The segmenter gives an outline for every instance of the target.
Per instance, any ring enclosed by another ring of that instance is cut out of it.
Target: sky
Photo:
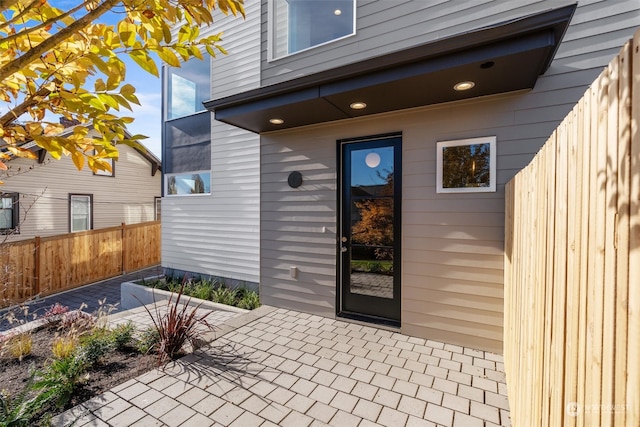
[[[161,116],[161,80],[153,75],[148,73],[142,69],[125,55],[120,57],[126,63],[126,82],[132,85],[136,88],[136,93],[141,105],[132,104],[133,112],[123,109],[121,114],[132,117],[136,120],[127,127],[131,134],[142,134],[149,138],[141,141],[152,153],[161,159],[161,129],[162,125]],[[107,13],[98,21],[110,24],[115,24],[121,19],[121,15],[117,16]],[[55,4],[59,3],[63,4],[69,2],[66,0],[54,0],[50,3]],[[158,70],[162,68],[158,60]],[[61,4],[60,8],[64,8]]]
[[[126,110],[121,110],[123,114],[136,118],[132,124],[128,125],[128,129],[131,134],[140,134],[150,137],[141,141],[149,150],[159,158],[161,158],[161,80],[139,68],[134,62],[124,58],[123,59],[127,65],[127,76],[126,81],[131,84],[136,88],[136,93],[141,105],[132,105],[133,112]]]

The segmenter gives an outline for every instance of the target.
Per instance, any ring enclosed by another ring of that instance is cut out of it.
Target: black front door
[[[361,141],[340,141],[341,188],[340,195],[340,230],[338,250],[339,263],[338,298],[339,315],[395,324],[400,324],[400,254],[401,148],[401,136],[386,136]]]

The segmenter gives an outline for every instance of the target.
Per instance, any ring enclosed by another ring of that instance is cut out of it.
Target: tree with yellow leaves
[[[213,14],[216,9],[225,14],[244,15],[243,0],[82,0],[66,11],[51,5],[49,0],[0,0],[0,150],[0,169],[8,169],[4,162],[12,156],[35,157],[24,145],[31,141],[45,149],[55,158],[70,154],[78,170],[82,169],[86,161],[92,170],[108,170],[111,166],[102,159],[119,157],[116,144],[137,145],[142,135],[128,136],[124,131],[133,118],[119,115],[120,108],[131,110],[131,104],[139,104],[134,87],[125,83],[126,70],[121,55],[127,55],[144,70],[158,77],[158,69],[150,54],[155,53],[167,64],[176,66],[193,57],[203,59],[203,48],[211,55],[226,53],[220,43],[221,33],[200,38],[199,27],[213,23]],[[64,126],[57,122],[58,115],[85,125],[75,127],[71,135],[60,136]],[[116,25],[97,23],[99,18],[109,11],[120,13],[122,18]],[[88,136],[89,127],[95,128],[101,136],[101,140]],[[49,121],[47,117],[55,117],[56,121]]]

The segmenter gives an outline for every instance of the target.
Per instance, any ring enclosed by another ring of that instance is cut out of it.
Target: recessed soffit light
[[[279,118],[273,118],[269,120],[270,123],[274,125],[280,125],[284,123],[284,120]]]
[[[357,101],[359,102],[354,102],[350,104],[350,108],[355,110],[359,110],[363,109],[367,107],[367,104],[363,102]]]
[[[340,9],[336,9],[335,11],[334,9],[334,15],[339,16],[343,13],[342,12]]]
[[[458,83],[453,86],[454,90],[459,91],[465,91],[471,89],[475,86],[475,83],[471,81],[464,81]]]

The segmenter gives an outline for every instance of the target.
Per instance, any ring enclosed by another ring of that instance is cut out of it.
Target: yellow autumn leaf
[[[81,153],[77,151],[71,152],[71,156],[74,164],[78,170],[82,170],[84,166],[85,158],[85,156]]]

